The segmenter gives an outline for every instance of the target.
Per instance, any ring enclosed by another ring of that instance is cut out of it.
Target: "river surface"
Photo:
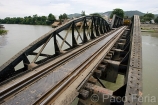
[[[158,33],[151,33],[144,32],[140,33],[142,34],[142,46],[143,68],[143,92],[144,98],[143,96],[144,104],[142,105],[158,105]],[[154,101],[156,97],[156,102],[154,102]]]
[[[4,63],[17,53],[27,46],[35,40],[41,36],[45,34],[51,30],[52,30],[51,26],[34,25],[20,25],[4,24],[5,29],[9,31],[8,32],[7,35],[0,36],[0,65],[2,65]]]
[[[151,102],[154,96],[156,99],[156,101],[158,101],[158,33],[152,33],[142,32],[142,43],[143,71],[143,93],[144,97],[148,97],[142,101],[144,101],[144,104],[142,105],[158,105],[158,102],[152,102]],[[15,25],[9,24],[4,24],[5,29],[9,31],[8,32],[7,35],[1,36],[0,37],[0,66],[4,63],[21,50],[29,44],[38,38],[53,29],[51,27],[51,26],[32,25],[19,25],[13,24]],[[119,87],[120,84],[124,83],[122,81],[123,77],[119,75],[119,80],[118,78],[117,83],[118,85],[110,84],[112,83],[105,82],[106,87],[108,87],[114,90]],[[63,31],[63,34],[66,34],[66,31]]]

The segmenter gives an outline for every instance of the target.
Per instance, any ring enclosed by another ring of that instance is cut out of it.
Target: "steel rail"
[[[92,41],[88,43],[83,46],[80,46],[78,50],[77,48],[76,51],[65,54],[66,58],[65,56],[64,58],[59,60],[48,66],[43,68],[44,69],[40,71],[39,69],[40,67],[35,69],[35,70],[29,72],[29,75],[28,73],[13,80],[8,82],[9,81],[5,82],[7,83],[1,84],[0,91],[0,100],[4,99],[4,98],[13,94],[14,92],[14,94],[18,91],[22,89],[24,87],[30,83],[32,84],[33,82],[34,81],[40,77],[45,75],[53,71],[50,70],[53,69],[54,69],[65,63],[67,61],[76,56],[84,51],[88,48],[94,45],[101,40],[109,35],[113,33],[118,30],[114,30],[110,32],[105,35],[98,37],[96,40],[92,40]],[[42,65],[40,66],[45,66],[43,65]],[[32,73],[34,74],[31,74]]]
[[[28,71],[31,69],[35,69],[33,68],[41,65],[49,60],[51,60],[58,56],[63,54],[63,52],[67,51],[67,52],[72,50],[73,49],[77,48],[80,44],[78,43],[84,44],[91,40],[95,39],[98,36],[100,36],[98,30],[100,30],[102,35],[103,34],[108,32],[111,30],[109,25],[107,22],[107,21],[100,17],[96,16],[85,16],[77,19],[73,19],[70,21],[50,31],[33,42],[26,47],[14,56],[0,67],[0,82],[2,82],[9,78],[10,78],[14,76],[19,75]],[[71,24],[72,26],[71,28],[72,32],[68,34],[72,35],[71,36],[70,41],[67,41],[64,37],[62,33],[60,34],[63,30],[70,28]],[[90,34],[91,33],[90,37],[87,37],[86,34],[88,25],[87,24],[91,19],[92,21],[91,30]],[[79,33],[79,32],[76,25],[77,23],[78,22],[82,22],[84,23],[83,28],[83,32]],[[64,41],[65,42],[63,43],[68,45],[67,47],[62,49],[60,43],[58,43],[60,39]],[[44,51],[49,47],[45,45],[47,45],[50,43],[53,48],[54,47],[49,53]],[[80,40],[76,41],[76,32],[77,30]],[[35,57],[33,62],[30,62],[33,60],[29,57],[33,55]],[[40,56],[42,58],[38,59],[36,59]],[[49,40],[47,39],[51,38],[51,41],[51,42]],[[48,44],[45,42],[47,42],[48,41]],[[82,39],[83,36],[83,41]],[[41,51],[36,51],[39,50]],[[41,53],[44,52],[46,53]],[[102,21],[102,25],[101,23]]]
[[[77,67],[74,71],[80,72],[78,71],[82,70],[86,65],[87,63],[88,65],[88,61],[83,62],[83,66],[84,64],[85,66]],[[113,33],[113,36],[112,36],[110,35],[106,41],[108,41],[105,43],[108,43],[111,39],[112,38],[113,39],[115,39],[114,35],[115,36],[116,35],[119,33],[116,34],[116,33],[115,31],[115,35]],[[90,57],[91,61],[94,57],[95,56],[99,53],[99,52],[98,50],[97,53],[93,54],[94,56]],[[68,75],[68,78],[70,76],[72,78],[74,77],[71,75]],[[103,46],[104,49],[104,47],[103,45],[100,49],[102,49]],[[77,70],[77,68],[80,68],[80,70]],[[59,87],[58,90],[60,89]],[[77,75],[76,73],[75,75]],[[42,78],[41,76],[40,78]],[[49,93],[48,91],[47,93]],[[118,29],[117,31],[118,32]],[[120,30],[119,29],[119,31],[120,31]],[[105,37],[105,39],[106,39],[106,38]],[[66,76],[66,78],[67,78],[67,77]],[[67,82],[68,82],[68,81],[67,80]],[[110,38],[110,37],[111,37],[111,38]]]
[[[83,86],[84,82],[88,80],[93,73],[93,72],[104,58],[104,57],[109,50],[111,49],[118,39],[122,34],[126,28],[124,28],[124,29],[108,41],[105,46],[103,46],[85,62],[84,62],[74,71],[73,72],[68,78],[67,76],[67,80],[66,80],[62,83],[58,85],[60,86],[55,88],[57,89],[51,90],[52,93],[46,93],[50,95],[49,96],[45,98],[44,96],[44,100],[45,101],[40,101],[43,100],[41,97],[36,103],[35,101],[34,105],[38,104],[43,105],[45,105],[53,103],[55,105],[57,104],[52,102],[54,101],[54,100],[60,96],[58,95],[61,95],[66,89],[66,88],[70,87],[71,84],[73,84],[73,81],[74,83],[77,78],[78,80],[80,75],[81,76],[84,71],[91,65],[93,65],[93,67],[90,71],[88,75],[85,77],[81,83],[77,83],[77,88],[75,87],[71,87],[72,88],[76,88],[77,91]],[[99,62],[95,62],[95,60],[99,57],[101,53],[103,53],[104,51],[104,55],[100,57]],[[105,49],[108,47],[109,48],[106,52]],[[110,44],[113,46],[108,46]]]

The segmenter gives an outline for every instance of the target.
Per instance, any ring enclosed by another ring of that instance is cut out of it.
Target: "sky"
[[[86,15],[87,14],[98,12],[102,12],[111,11],[116,8],[120,8],[124,10],[124,11],[137,10],[142,12],[145,13],[150,12],[148,13],[158,14],[158,0],[0,0],[0,18],[2,19],[6,17],[18,17],[31,16],[36,14],[39,16],[48,16],[49,13],[51,13],[55,15],[57,18],[60,14],[67,13],[65,14],[81,13],[81,11],[85,11]]]

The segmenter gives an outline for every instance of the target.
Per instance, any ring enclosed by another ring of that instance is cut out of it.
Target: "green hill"
[[[139,11],[135,10],[137,11],[125,11],[125,16],[132,17],[134,15],[144,16],[142,15],[146,14]]]
[[[125,16],[132,17],[133,15],[137,15],[142,16],[145,14],[141,12],[136,10],[137,11],[125,11]],[[110,16],[112,11],[108,11],[104,13],[102,14],[105,15]]]
[[[76,18],[81,16],[81,14],[77,13],[73,13],[75,14],[69,14],[68,17],[69,18],[71,19],[75,17]]]
[[[136,11],[123,11],[125,12],[125,16],[132,17],[134,15],[144,16],[142,15],[146,14],[139,11],[135,10]],[[78,13],[73,13],[75,14],[69,14],[68,17],[71,18],[76,17],[80,17],[82,15]],[[110,16],[112,11],[106,11],[108,12],[98,13],[103,16],[105,16],[103,15]],[[158,16],[158,14],[155,14],[155,17]]]

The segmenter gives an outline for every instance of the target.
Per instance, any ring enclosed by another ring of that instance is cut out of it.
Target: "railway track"
[[[68,49],[63,52],[57,44],[56,35],[60,36],[62,38],[59,33],[62,30],[67,27],[72,28],[72,39],[75,38],[74,33],[75,23],[82,20],[82,18],[73,21],[58,29],[54,32],[49,33],[32,43],[29,51],[27,46],[24,54],[24,50],[14,57],[12,57],[16,59],[15,62],[10,62],[14,60],[14,59],[9,60],[9,62],[4,64],[1,69],[1,70],[6,67],[4,71],[8,77],[1,74],[1,76],[7,78],[1,78],[0,89],[0,104],[5,105],[13,105],[17,104],[22,105],[70,105],[75,99],[79,99],[77,105],[105,105],[103,104],[112,105],[118,104],[125,105],[133,105],[142,104],[139,101],[139,97],[142,97],[142,86],[141,79],[142,81],[141,72],[142,68],[141,59],[141,41],[139,18],[137,15],[132,18],[132,22],[129,27],[125,26],[117,27],[121,25],[115,24],[113,25],[114,29],[110,31],[107,24],[104,28],[102,23],[100,24],[101,19],[92,17],[92,24],[87,31],[87,36],[90,29],[91,29],[91,34],[90,39],[86,40],[86,34],[84,34],[86,29],[85,25],[83,28],[83,36],[85,39],[82,41],[83,45],[78,45],[78,42],[73,42]],[[26,69],[28,71],[18,72],[17,71],[17,75],[8,75],[9,70],[14,70],[15,65],[18,61],[23,61],[25,67],[27,63],[25,56],[26,57],[31,54],[36,55],[34,62],[39,56],[48,56],[42,53],[41,52],[51,37],[54,37],[54,45],[60,49],[55,49],[55,53],[56,55],[51,58],[47,58],[40,61],[39,65],[32,69],[23,68],[18,70]],[[114,91],[111,90],[103,84],[101,80],[104,80],[109,82],[116,83],[117,78],[118,74],[124,76],[124,83],[118,88]],[[98,95],[99,99],[104,99],[103,95],[107,95],[113,98],[111,99],[117,100],[118,96],[120,100],[120,98],[127,97],[127,101],[123,100],[116,102],[112,102],[107,99],[106,102],[102,102],[99,100],[95,103],[91,100],[91,96],[94,94]],[[44,45],[38,53],[32,51],[39,46],[39,44]],[[137,94],[137,99],[133,100],[131,96],[133,94]],[[66,36],[62,41],[69,45],[69,44],[66,40],[65,42]],[[87,24],[86,22],[89,17],[83,20],[85,24]],[[113,22],[118,23],[119,19]],[[93,34],[93,30],[97,34],[95,35]],[[106,22],[102,20],[105,26]],[[100,33],[106,33],[103,35]],[[94,40],[94,36],[96,37]]]
[[[26,89],[26,87],[28,87],[35,83],[42,78],[54,71],[54,70],[59,68],[67,62],[76,57],[80,54],[84,52],[87,49],[99,42],[107,37],[112,36],[110,35],[116,33],[119,29],[115,30],[114,30],[108,33],[107,34],[97,38],[97,39],[90,42],[84,45],[79,47],[73,51],[69,53],[67,53],[53,61],[48,62],[47,64],[43,65],[40,67],[36,68],[36,69],[29,72],[23,75],[21,75],[15,78],[14,76],[14,80],[9,80],[3,83],[1,83],[0,92],[0,100],[2,100],[1,103],[9,102],[5,100],[7,100],[11,98],[15,98],[14,95],[18,94],[22,91]],[[58,86],[62,83],[66,84],[70,80],[75,76],[77,75],[75,71],[79,71],[78,72],[80,71],[76,69],[71,73],[72,74],[67,76],[69,77],[65,77],[65,81],[61,81],[61,83],[60,83],[51,89],[51,90],[55,91],[54,89],[55,87],[59,89],[56,90],[56,93],[61,89]],[[49,95],[47,94],[50,92],[46,92],[48,93],[42,96],[44,97],[45,95],[45,97]],[[35,102],[35,104],[42,102],[38,100],[38,101]],[[81,70],[81,67],[83,68],[86,66],[81,66],[80,67]],[[47,98],[42,98],[48,100],[50,100]],[[42,100],[41,97],[40,100]],[[44,100],[43,103],[45,102]]]
[[[118,32],[116,36],[114,36],[108,41],[107,41],[106,45],[103,46],[88,59],[84,62],[67,77],[66,76],[66,80],[61,82],[58,86],[50,91],[50,93],[46,93],[48,94],[44,97],[43,97],[37,101],[36,102],[35,104],[45,105],[49,104],[58,105],[67,105],[71,104],[72,101],[79,95],[79,91],[84,84],[85,86],[86,81],[92,76],[94,71],[98,66],[104,58],[106,55],[108,53],[115,43],[120,37],[122,35],[126,28],[124,27],[122,31]],[[68,97],[65,97],[66,96]],[[75,98],[72,98],[73,97]]]

